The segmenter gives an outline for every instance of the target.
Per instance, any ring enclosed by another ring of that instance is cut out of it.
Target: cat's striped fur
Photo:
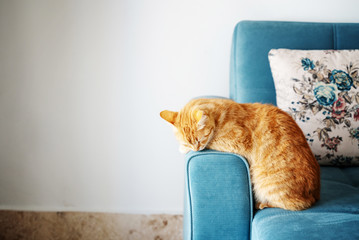
[[[313,205],[320,198],[320,169],[301,130],[292,118],[285,112],[272,105],[255,103],[251,104],[241,104],[225,99],[196,99],[189,102],[180,112],[162,111],[160,115],[174,126],[176,136],[180,142],[182,149],[186,151],[190,150],[197,151],[205,148],[235,153],[244,156],[248,161],[250,168],[252,184],[257,208],[276,207],[291,210],[303,210]]]

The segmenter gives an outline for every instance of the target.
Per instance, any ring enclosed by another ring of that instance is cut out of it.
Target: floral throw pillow
[[[303,131],[310,146],[320,165],[350,166],[359,165],[359,50],[304,50],[272,49],[269,53],[269,59],[276,90],[277,102],[278,107],[289,113],[296,121]]]

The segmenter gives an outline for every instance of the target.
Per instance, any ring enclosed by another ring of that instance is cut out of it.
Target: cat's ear
[[[197,123],[197,128],[198,126],[197,130],[198,130],[202,129],[205,125],[206,121],[208,118],[204,113],[204,112],[200,110],[196,110],[194,113],[194,118],[196,119]]]
[[[169,110],[165,110],[161,112],[160,115],[162,118],[173,125],[174,125],[175,122],[178,114],[178,112],[168,111]]]
[[[199,121],[200,123],[200,119],[201,120],[203,115],[203,111],[199,110],[197,110],[194,112],[194,116],[198,124]]]

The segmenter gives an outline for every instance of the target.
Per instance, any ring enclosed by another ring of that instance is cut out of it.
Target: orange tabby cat
[[[250,168],[252,184],[257,208],[261,209],[267,207],[277,207],[290,210],[303,210],[313,205],[320,198],[320,169],[301,130],[291,116],[274,106],[263,104],[241,104],[225,99],[196,99],[189,102],[180,112],[164,111],[160,113],[161,117],[175,126],[175,133],[184,151],[198,151],[206,148],[221,151],[230,152],[244,156],[248,161]]]

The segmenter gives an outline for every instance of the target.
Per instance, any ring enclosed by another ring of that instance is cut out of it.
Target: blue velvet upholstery
[[[293,212],[280,209],[266,209],[258,211],[254,218],[252,226],[252,239],[258,239],[265,240],[274,239],[278,240],[297,239],[359,239],[359,167],[346,168],[326,167],[321,167],[321,200],[311,208],[303,211]]]
[[[206,150],[201,152],[192,152],[186,155],[186,178],[184,224],[184,239],[198,240],[256,239],[359,239],[359,167],[344,168],[328,167],[321,167],[321,200],[308,210],[295,212],[274,208],[270,208],[254,212],[252,200],[251,186],[248,165],[244,158],[234,154]],[[230,97],[238,102],[259,102],[276,104],[275,90],[268,60],[268,53],[271,48],[310,49],[359,49],[359,23],[310,23],[288,22],[254,21],[242,21],[235,27],[232,47],[230,77]]]
[[[192,152],[187,154],[186,177],[186,184],[187,188],[186,197],[185,231],[185,239],[204,239],[208,240],[227,239],[238,239],[237,236],[246,236],[247,239],[250,234],[250,222],[253,212],[251,186],[249,176],[249,168],[246,161],[243,157],[233,154],[206,150],[201,152]]]
[[[237,24],[233,35],[230,78],[230,97],[239,102],[259,102],[276,104],[274,85],[270,69],[268,58],[268,53],[270,49],[279,48],[302,49],[359,49],[359,43],[358,39],[359,33],[359,24],[343,23],[313,23],[291,22],[284,22],[242,21]]]

